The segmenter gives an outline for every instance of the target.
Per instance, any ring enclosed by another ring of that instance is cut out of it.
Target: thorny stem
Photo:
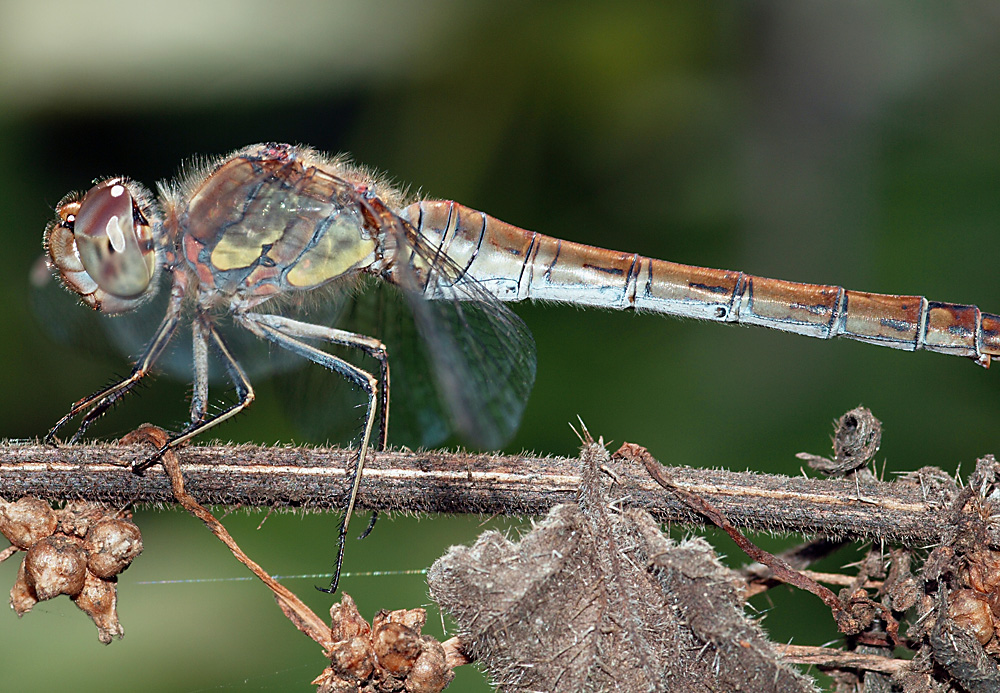
[[[912,546],[928,546],[940,540],[942,499],[933,480],[914,475],[894,482],[804,478],[673,466],[669,471],[673,483],[706,500],[736,526],[753,531],[770,531],[885,540]],[[359,508],[386,511],[541,515],[559,503],[575,502],[581,475],[574,459],[525,455],[497,455],[442,451],[421,452],[393,451],[370,454],[359,496]],[[332,448],[266,447],[247,445],[190,446],[177,451],[188,491],[202,503],[259,507],[337,510],[348,484],[352,450]],[[114,504],[175,502],[170,482],[159,466],[139,477],[126,467],[148,457],[148,447],[98,444],[66,447],[0,442],[0,497],[14,499],[31,494],[51,500],[87,500]],[[645,509],[660,521],[703,525],[706,519],[657,485],[640,465],[613,461],[611,471],[628,492],[628,505]]]
[[[148,445],[97,445],[56,447],[30,443],[0,441],[0,497],[14,499],[32,495],[52,500],[84,500],[114,504],[180,502],[208,523],[210,516],[193,498],[205,503],[276,508],[335,509],[349,482],[354,451],[328,448],[263,447],[248,445],[191,446],[171,454],[169,477],[159,465],[140,478],[129,467],[148,456]],[[623,491],[625,504],[646,510],[661,521],[691,524],[703,523],[706,508],[732,525],[753,530],[822,534],[834,542],[841,538],[877,539],[921,548],[941,542],[951,526],[940,518],[953,501],[953,482],[936,471],[915,472],[892,482],[882,482],[860,475],[851,479],[816,479],[677,467],[656,474],[668,479],[669,494],[653,480],[642,462],[620,456],[608,460],[603,468]],[[482,455],[442,451],[422,452],[396,451],[371,454],[359,496],[359,507],[382,511],[527,514],[542,514],[559,503],[576,503],[581,481],[578,460],[524,455]],[[779,647],[787,660],[835,668],[897,673],[906,662],[862,653],[807,647]],[[301,613],[277,590],[278,602],[297,625],[326,647],[324,624],[305,608]],[[455,637],[444,645],[448,667],[469,662],[466,645]],[[993,528],[985,528],[988,543],[1000,544]],[[839,584],[835,576],[811,574],[814,579]],[[240,556],[251,569],[260,570],[248,557]],[[695,495],[702,500],[694,510],[690,501]],[[215,533],[228,540],[223,529]]]

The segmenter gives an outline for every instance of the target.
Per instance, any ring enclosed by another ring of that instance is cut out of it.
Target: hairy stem
[[[945,500],[940,480],[915,473],[895,481],[820,479],[677,467],[669,471],[676,485],[707,500],[735,525],[749,530],[822,534],[836,537],[886,540],[912,546],[935,544],[941,533],[940,511]],[[541,515],[559,503],[575,502],[580,480],[577,461],[566,458],[436,451],[422,452],[394,451],[369,454],[359,496],[359,507],[385,511]],[[178,452],[188,491],[202,503],[276,508],[337,509],[346,491],[352,451],[338,448],[237,445],[190,446]],[[0,442],[0,496],[11,500],[31,494],[51,500],[83,499],[114,504],[175,502],[168,479],[159,465],[138,477],[127,468],[149,456],[149,447],[98,444],[64,447]],[[628,492],[627,504],[645,509],[662,522],[705,524],[705,520],[653,481],[641,465],[612,460],[607,470]]]

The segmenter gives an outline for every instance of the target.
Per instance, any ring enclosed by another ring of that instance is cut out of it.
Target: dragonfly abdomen
[[[759,326],[825,339],[841,336],[858,341],[909,351],[922,350],[969,357],[986,366],[992,356],[1000,355],[1000,317],[980,311],[976,306],[930,301],[921,296],[890,295],[848,290],[837,286],[806,284],[650,260],[646,288],[636,300],[637,307],[660,312]]]
[[[458,264],[465,274],[502,300],[545,300],[618,309],[630,309],[714,321],[760,326],[823,339],[839,337],[910,351],[923,350],[968,357],[987,367],[992,356],[1000,356],[1000,316],[981,312],[976,306],[929,301],[921,296],[898,296],[847,290],[837,286],[807,284],[754,276],[740,272],[691,266],[566,241],[521,229],[459,204],[446,201],[424,201],[408,208],[404,214],[439,250]]]

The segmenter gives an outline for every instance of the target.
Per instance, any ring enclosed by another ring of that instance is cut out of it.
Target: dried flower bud
[[[141,553],[143,546],[139,530],[131,521],[107,517],[96,521],[87,533],[84,548],[88,554],[88,568],[98,578],[110,578],[120,573]]]
[[[362,681],[370,677],[374,669],[373,654],[370,639],[366,636],[360,636],[337,642],[330,651],[331,668],[342,676],[346,675]]]
[[[84,501],[69,501],[61,510],[57,511],[57,515],[60,533],[84,538],[91,526],[102,518],[107,516],[108,510],[101,505]]]
[[[34,590],[39,601],[45,601],[61,594],[76,595],[82,590],[86,576],[87,559],[80,540],[59,535],[55,535],[41,540],[29,549],[24,560],[24,567],[28,583]]]
[[[967,555],[968,566],[967,571],[968,586],[978,591],[989,594],[1000,590],[1000,553],[990,550],[980,550]]]
[[[358,636],[368,636],[372,630],[369,625],[360,614],[353,599],[345,592],[341,602],[333,605],[330,610],[331,620],[331,636],[334,641],[346,640]]]
[[[87,572],[83,588],[73,599],[77,606],[91,617],[98,629],[98,635],[101,642],[108,644],[116,637],[120,639],[124,636],[124,630],[117,618],[116,607],[116,585],[114,581],[101,579]]]
[[[413,630],[399,623],[384,622],[373,629],[372,642],[376,658],[379,663],[386,671],[395,676],[400,677],[405,676],[413,666],[421,652],[421,645],[419,637]]]
[[[32,586],[28,583],[25,572],[24,560],[22,562],[18,571],[17,577],[10,593],[10,603],[12,608],[19,617],[23,616],[26,613],[39,601]]]
[[[949,616],[955,623],[975,636],[980,643],[985,645],[994,636],[994,623],[991,609],[987,603],[976,591],[969,589],[955,590],[951,595],[951,602],[949,606]]]
[[[422,609],[389,611],[383,610],[376,614],[370,627],[361,617],[353,600],[344,593],[341,603],[331,609],[331,633],[335,642],[328,652],[332,664],[313,682],[319,687],[317,693],[355,693],[359,691],[407,691],[411,693],[438,693],[453,679],[454,674],[448,665],[444,647],[432,637],[419,634],[426,621],[426,611]]]
[[[390,622],[401,624],[419,633],[426,624],[426,610],[421,608],[407,609],[395,610],[387,613],[381,612],[377,615],[373,621],[373,625],[380,623],[380,617],[385,614],[384,619]]]
[[[131,515],[88,502],[71,502],[59,510],[52,510],[48,503],[35,498],[25,498],[15,503],[0,502],[0,529],[17,547],[27,551],[10,595],[11,606],[20,617],[38,602],[63,594],[69,595],[81,610],[87,613],[97,626],[100,640],[107,644],[124,632],[117,618],[115,576],[127,567],[143,548],[139,530],[131,521]]]
[[[443,646],[430,636],[421,636],[423,650],[414,664],[405,681],[405,689],[410,693],[438,693],[446,687],[454,677],[454,672],[446,665],[446,655]]]
[[[51,535],[57,529],[57,520],[55,512],[46,502],[36,498],[25,497],[13,503],[0,503],[0,532],[15,546],[23,550],[29,549],[43,538]]]

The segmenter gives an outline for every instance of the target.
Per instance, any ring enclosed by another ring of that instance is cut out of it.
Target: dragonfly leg
[[[171,302],[170,307],[144,351],[137,361],[128,377],[103,389],[98,392],[75,403],[71,410],[58,421],[49,431],[43,440],[47,443],[52,443],[58,431],[70,420],[82,412],[87,412],[81,422],[80,426],[70,440],[70,444],[76,443],[92,423],[98,419],[117,401],[131,390],[149,371],[176,331],[180,315],[180,300]]]
[[[201,341],[210,341],[211,346],[217,351],[236,390],[238,398],[237,402],[211,417],[206,417],[204,413],[207,408],[207,398],[200,404],[192,403],[192,422],[182,431],[174,436],[150,458],[136,465],[131,469],[138,475],[156,463],[166,451],[178,447],[206,430],[231,418],[250,405],[256,396],[248,378],[213,325],[200,316],[193,325],[193,332],[201,337]],[[203,385],[198,383],[198,365],[196,361],[195,397],[202,388],[207,396],[207,380]],[[195,352],[197,361],[200,347],[196,347]],[[206,356],[205,374],[207,378],[207,353]],[[207,352],[207,348],[201,347],[202,352]],[[194,419],[195,412],[199,416]]]
[[[247,313],[243,316],[253,324],[270,328],[288,336],[299,339],[317,339],[333,344],[359,349],[379,362],[382,388],[379,395],[379,407],[381,411],[379,422],[379,433],[377,450],[384,450],[387,444],[390,380],[388,357],[385,346],[381,341],[365,335],[300,321],[282,316],[270,314]],[[272,339],[251,329],[255,333],[267,339]],[[338,368],[330,368],[339,372]],[[305,357],[314,360],[309,356]]]
[[[205,328],[203,320],[199,319],[193,322],[192,327],[193,382],[192,387],[192,396],[190,410],[190,424],[195,425],[205,419],[207,414],[209,390],[208,385],[208,332]]]
[[[370,517],[369,523],[365,530],[359,535],[358,539],[364,539],[371,534],[377,522],[379,515],[378,510],[373,510]]]
[[[368,394],[368,402],[363,433],[346,508],[338,533],[338,550],[334,575],[329,588],[321,590],[333,594],[338,586],[350,520],[354,511],[377,409],[381,408],[380,431],[376,444],[378,450],[384,449],[386,443],[388,408],[388,361],[385,346],[374,338],[331,328],[298,321],[281,316],[266,314],[247,313],[240,316],[242,324],[259,336],[314,362],[353,381]],[[380,395],[379,382],[372,374],[303,341],[303,339],[320,339],[331,343],[357,348],[379,360],[383,385]],[[363,537],[374,527],[374,516]]]

